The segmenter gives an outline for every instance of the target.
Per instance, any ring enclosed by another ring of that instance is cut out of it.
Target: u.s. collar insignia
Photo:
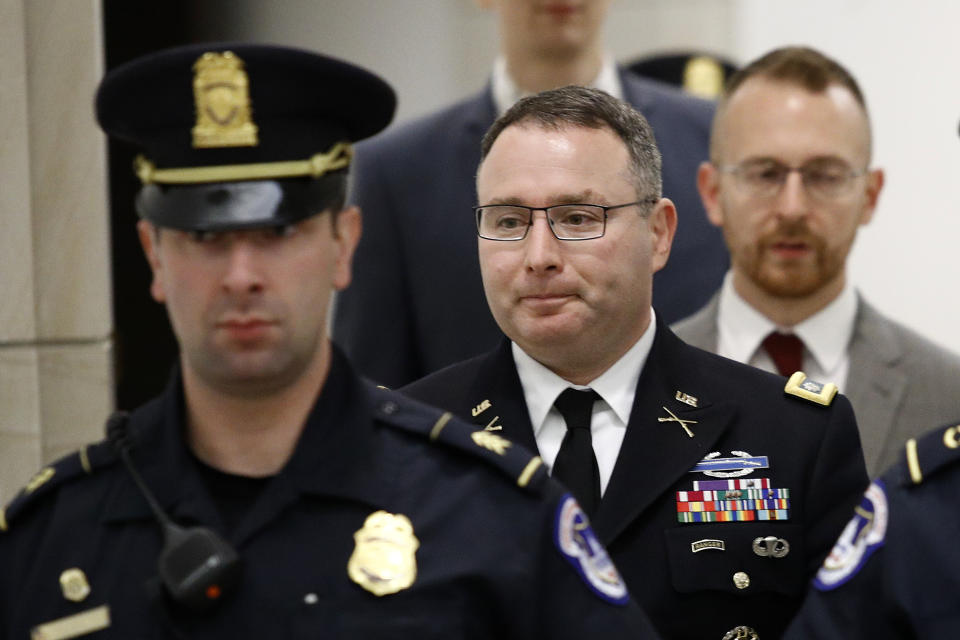
[[[471,410],[471,415],[476,418],[478,415],[492,406],[489,399],[485,399]]]
[[[822,383],[807,379],[807,375],[800,371],[796,371],[789,379],[784,389],[786,393],[826,406],[831,404],[838,391],[838,387],[833,383]]]
[[[354,534],[356,546],[348,562],[347,568],[349,577],[360,586],[377,596],[381,596],[398,592],[409,587],[414,583],[417,572],[415,554],[420,544],[414,534],[412,524],[406,516],[401,514],[393,514],[380,510],[367,517],[363,527]]]
[[[242,60],[230,51],[221,53],[211,52],[204,53],[194,64],[195,73],[193,82],[196,116],[196,124],[192,130],[193,146],[199,148],[258,146],[258,127],[252,122],[248,78]]]
[[[768,456],[752,456],[748,453],[743,451],[731,451],[732,457],[721,458],[719,450],[710,453],[689,471],[692,472],[699,472],[711,477],[724,478],[742,477],[750,474],[755,470],[769,467]]]
[[[675,397],[676,400],[683,403],[695,408],[698,407],[698,399],[695,397],[677,389]]]
[[[846,526],[816,575],[814,582],[815,587],[822,591],[831,590],[845,583],[855,575],[873,553],[884,544],[888,517],[888,510],[884,484],[881,480],[875,480],[867,489],[852,519]]]
[[[574,498],[567,493],[561,500],[557,508],[554,531],[554,541],[559,551],[581,576],[592,591],[603,600],[615,604],[626,604],[629,599],[626,585],[606,551],[591,528],[588,518]]]

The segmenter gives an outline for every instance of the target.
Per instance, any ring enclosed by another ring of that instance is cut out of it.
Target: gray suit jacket
[[[859,427],[868,472],[871,477],[876,477],[900,458],[903,442],[938,425],[960,420],[960,356],[939,347],[910,329],[886,317],[858,296],[858,309],[849,349],[850,363],[846,389],[841,389],[853,406]],[[719,297],[719,293],[697,313],[673,325],[675,333],[690,345],[716,352],[718,340],[717,320]]]

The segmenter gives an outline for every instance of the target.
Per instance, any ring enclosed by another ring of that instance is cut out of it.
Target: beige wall
[[[101,436],[103,422],[113,403],[111,368],[111,318],[105,144],[92,116],[91,99],[103,69],[99,2],[95,0],[0,0],[0,161],[0,504],[9,500],[19,487],[43,464]]]

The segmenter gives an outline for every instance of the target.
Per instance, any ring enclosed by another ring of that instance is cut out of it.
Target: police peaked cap
[[[133,60],[107,73],[96,94],[96,115],[101,128],[113,137],[130,142],[139,149],[135,170],[143,185],[136,204],[140,215],[160,226],[192,230],[225,230],[289,224],[320,212],[330,201],[330,187],[323,177],[345,172],[351,158],[351,143],[373,135],[390,124],[396,105],[395,93],[383,79],[357,66],[312,52],[287,47],[238,43],[199,44],[165,50]]]

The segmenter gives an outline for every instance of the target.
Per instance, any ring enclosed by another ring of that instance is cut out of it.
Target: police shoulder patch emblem
[[[588,518],[574,498],[568,493],[560,501],[557,508],[554,530],[554,540],[559,551],[581,576],[592,591],[603,600],[615,604],[627,604],[629,597],[625,583],[591,527]]]
[[[415,554],[419,546],[419,540],[414,535],[412,523],[404,514],[393,514],[380,510],[367,517],[363,527],[354,534],[356,546],[348,562],[348,575],[354,582],[377,596],[392,594],[410,587],[415,581],[417,572]]]
[[[867,489],[851,520],[846,526],[815,577],[814,584],[820,591],[829,591],[845,583],[856,575],[872,554],[884,544],[888,518],[888,509],[884,483],[880,480],[875,480]]]

